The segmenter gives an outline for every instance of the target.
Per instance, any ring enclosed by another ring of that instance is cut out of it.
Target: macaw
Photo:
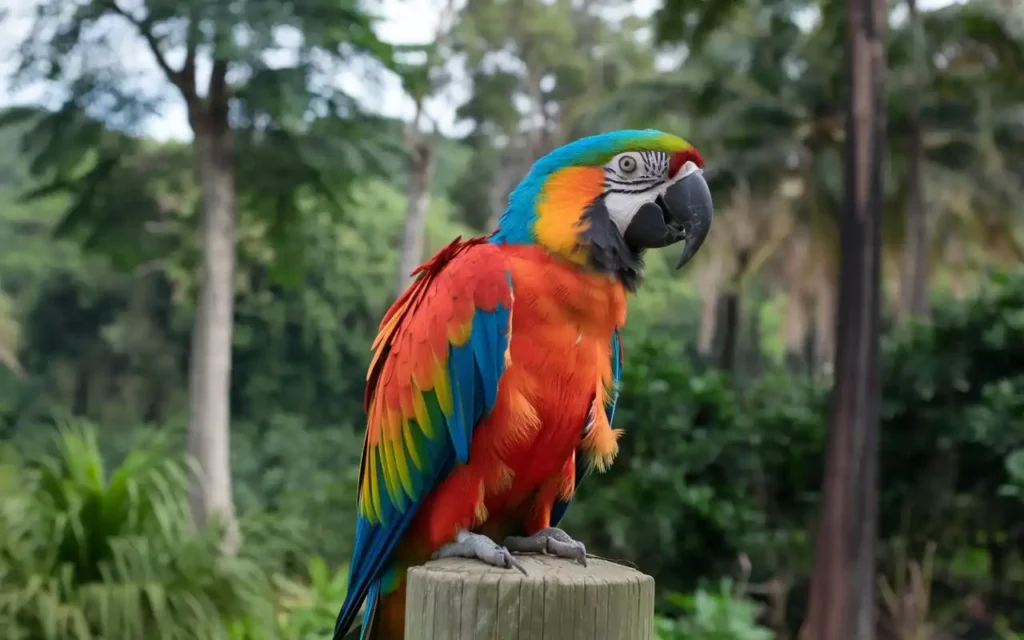
[[[467,557],[501,567],[523,569],[512,553],[545,552],[586,564],[586,547],[557,527],[582,479],[591,470],[605,471],[617,454],[620,431],[612,428],[622,364],[620,330],[626,320],[626,295],[640,286],[644,251],[686,241],[677,269],[693,258],[709,232],[714,211],[699,152],[684,139],[651,129],[616,131],[575,140],[538,159],[513,193],[495,231],[488,237],[454,241],[413,272],[414,280],[384,315],[374,344],[365,393],[367,425],[359,471],[356,532],[347,595],[338,615],[334,638],[340,640],[351,629],[361,605],[366,603],[359,637],[363,640],[401,640],[403,636],[406,569],[435,557]]]

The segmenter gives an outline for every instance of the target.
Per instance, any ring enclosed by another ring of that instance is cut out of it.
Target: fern
[[[257,559],[241,554],[230,558],[219,553],[220,532],[215,525],[197,532],[189,518],[185,463],[159,446],[133,448],[120,465],[108,474],[93,430],[82,425],[61,427],[55,453],[26,464],[0,459],[0,638],[43,640],[110,640],[128,638],[199,640],[227,638],[230,621],[246,617],[269,629],[274,627],[270,581]]]

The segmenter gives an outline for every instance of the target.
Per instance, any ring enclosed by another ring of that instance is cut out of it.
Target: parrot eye
[[[637,161],[633,157],[629,156],[624,156],[618,160],[618,166],[621,171],[625,173],[633,173],[637,168]]]

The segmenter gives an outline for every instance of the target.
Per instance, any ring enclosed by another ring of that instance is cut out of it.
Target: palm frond
[[[5,483],[0,483],[0,624],[10,638],[158,638],[170,640],[227,638],[229,621],[242,618],[263,619],[269,629],[273,627],[270,582],[259,562],[245,554],[230,558],[219,553],[219,532],[212,528],[196,532],[188,516],[186,474],[182,461],[159,446],[132,449],[121,464],[108,471],[93,430],[86,425],[62,426],[52,453],[24,464],[0,462],[0,478],[15,477],[20,491],[4,490]]]

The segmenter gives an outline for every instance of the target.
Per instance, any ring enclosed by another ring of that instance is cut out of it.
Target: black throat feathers
[[[584,213],[582,221],[586,228],[581,235],[587,249],[591,267],[596,270],[614,275],[628,291],[635,292],[642,281],[643,267],[642,251],[636,251],[629,247],[613,221],[604,203],[604,198],[600,197],[593,202]]]

